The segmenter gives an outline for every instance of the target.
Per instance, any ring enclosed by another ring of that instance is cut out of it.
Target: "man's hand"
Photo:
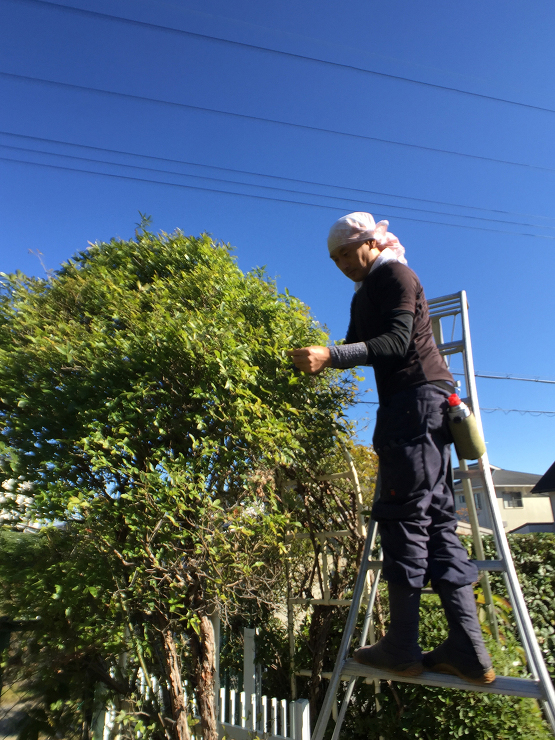
[[[303,372],[309,374],[317,374],[327,367],[331,367],[331,357],[329,348],[321,346],[310,346],[302,348],[287,351],[287,355],[291,357],[296,367]]]

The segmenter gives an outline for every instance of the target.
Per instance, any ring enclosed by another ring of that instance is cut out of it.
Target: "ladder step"
[[[455,316],[461,313],[460,306],[460,300],[455,303],[450,303],[443,306],[435,307],[429,306],[429,312],[430,318],[436,320],[447,317],[451,316]]]
[[[444,343],[437,346],[441,354],[444,355],[454,354],[459,352],[463,352],[464,346],[462,340],[458,340],[452,342]]]
[[[390,680],[421,685],[425,685],[479,692],[518,696],[540,700],[544,698],[539,681],[528,679],[501,676],[496,678],[491,684],[485,685],[474,684],[454,676],[430,672],[423,672],[420,676],[410,677],[400,676],[394,673],[363,665],[351,659],[345,662],[342,672],[343,675],[361,677],[373,680],[377,679],[384,680]]]
[[[504,560],[485,560],[481,561],[477,560],[472,561],[476,565],[479,571],[505,572],[506,568]]]
[[[466,471],[461,470],[457,470],[455,476],[456,480],[471,479],[482,479],[482,473],[480,469],[471,469]]]
[[[461,309],[461,297],[460,293],[457,293],[432,299],[427,300],[430,313],[434,315],[443,311],[454,310],[452,309],[458,308],[459,313]]]

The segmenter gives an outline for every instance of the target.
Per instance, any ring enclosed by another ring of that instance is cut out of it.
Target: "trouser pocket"
[[[428,488],[427,484],[426,467],[424,461],[424,450],[427,440],[426,434],[420,434],[409,441],[393,442],[379,449],[380,475],[381,483],[378,497],[374,505],[373,514],[376,519],[397,519],[412,518],[419,507],[417,503],[421,497],[424,489]]]

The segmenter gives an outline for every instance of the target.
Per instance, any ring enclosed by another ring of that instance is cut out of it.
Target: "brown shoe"
[[[374,645],[357,649],[353,655],[353,659],[362,664],[408,677],[420,675],[423,670],[423,666],[419,649],[418,652],[404,649],[397,647],[389,641],[387,635],[374,644]]]
[[[479,685],[486,685],[491,683],[495,680],[496,676],[492,666],[484,667],[474,660],[449,648],[449,641],[446,641],[436,649],[423,655],[423,663],[424,669],[440,673],[455,675],[464,680]]]
[[[458,586],[440,580],[436,588],[441,600],[449,627],[449,634],[445,642],[430,652],[424,655],[423,662],[425,669],[457,676],[469,682],[481,685],[487,685],[495,680],[495,674],[492,668],[491,658],[484,643],[481,628],[477,617],[476,606],[472,585]]]

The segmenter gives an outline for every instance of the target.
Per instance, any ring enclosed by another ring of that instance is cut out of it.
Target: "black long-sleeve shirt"
[[[453,385],[454,381],[434,342],[426,299],[418,277],[410,268],[396,261],[389,261],[371,271],[353,298],[351,306],[351,318],[344,345],[330,348],[333,367],[351,367],[362,364],[373,365],[380,400],[410,386],[439,381]]]

